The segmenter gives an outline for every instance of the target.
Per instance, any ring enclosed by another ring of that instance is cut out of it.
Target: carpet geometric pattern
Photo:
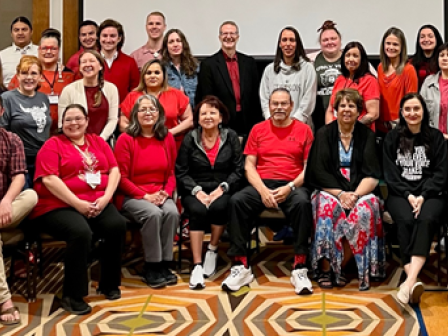
[[[84,316],[69,315],[60,308],[59,300],[54,294],[49,294],[45,288],[58,288],[64,265],[56,257],[46,260],[44,278],[39,285],[39,294],[36,303],[27,303],[21,295],[14,295],[14,300],[22,314],[22,324],[18,326],[0,327],[0,336],[20,335],[35,336],[60,335],[96,335],[101,336],[136,335],[300,335],[308,336],[327,335],[337,336],[348,335],[426,335],[424,323],[420,327],[418,311],[409,306],[403,307],[396,300],[397,287],[401,277],[401,270],[393,259],[388,266],[388,278],[380,282],[375,282],[369,291],[359,292],[357,280],[351,281],[346,287],[322,291],[314,284],[314,294],[301,297],[295,294],[289,278],[293,256],[291,247],[273,246],[263,248],[253,259],[253,269],[256,279],[250,286],[233,293],[223,292],[220,286],[230,267],[230,262],[224,250],[220,250],[218,273],[206,281],[207,288],[200,291],[193,291],[188,288],[189,275],[179,275],[179,284],[159,290],[150,289],[142,282],[138,272],[141,266],[139,262],[123,267],[122,299],[110,302],[94,292],[96,282],[92,281],[91,294],[87,298],[93,309],[91,314]],[[446,292],[430,292],[446,297]],[[18,283],[15,289],[21,289]],[[91,270],[93,279],[95,271]],[[431,277],[426,274],[430,282]]]

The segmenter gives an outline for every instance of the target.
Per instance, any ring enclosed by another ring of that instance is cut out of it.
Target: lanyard
[[[43,72],[42,75],[45,80],[49,85],[51,89],[51,94],[54,94],[54,85],[56,80],[57,74],[59,72],[59,76],[62,77],[61,73],[58,70],[59,70],[59,65],[57,65],[57,67],[54,73],[53,80],[51,84],[50,82]]]

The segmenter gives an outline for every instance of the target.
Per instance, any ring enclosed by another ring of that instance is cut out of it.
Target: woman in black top
[[[227,205],[231,195],[237,191],[243,175],[243,161],[240,143],[237,133],[226,127],[229,119],[229,114],[226,108],[216,96],[207,96],[196,106],[193,118],[195,128],[186,135],[179,150],[176,165],[176,175],[179,194],[186,212],[189,216],[190,234],[193,257],[195,265],[190,278],[190,289],[201,289],[205,287],[204,276],[210,276],[215,272],[217,256],[217,246],[227,220]],[[202,267],[202,248],[204,231],[208,225],[211,225],[211,241]]]
[[[334,284],[341,287],[348,283],[342,269],[354,255],[358,270],[359,290],[367,290],[370,286],[370,277],[385,277],[385,258],[382,226],[379,200],[373,193],[380,175],[380,169],[375,150],[375,135],[370,129],[356,120],[363,109],[363,99],[357,90],[350,88],[339,90],[335,98],[334,108],[337,112],[337,119],[318,130],[309,155],[305,177],[305,183],[316,190],[312,196],[313,215],[315,231],[311,254],[311,262],[314,272],[319,274],[318,283],[321,288],[331,288]]]
[[[447,166],[447,153],[445,141],[441,132],[429,126],[429,114],[423,98],[417,93],[409,93],[402,98],[400,105],[400,120],[397,128],[388,133],[384,141],[383,152],[384,174],[389,193],[387,202],[389,211],[398,228],[398,238],[400,245],[401,257],[407,277],[406,281],[401,285],[397,296],[398,300],[404,304],[410,303],[418,303],[424,290],[422,282],[417,282],[418,275],[426,260],[434,234],[439,227],[445,204],[442,193],[445,189],[448,171]]]

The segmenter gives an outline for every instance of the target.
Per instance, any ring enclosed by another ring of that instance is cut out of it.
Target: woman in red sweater
[[[380,49],[380,64],[378,68],[378,81],[380,89],[380,114],[376,124],[377,135],[383,136],[397,125],[399,120],[400,102],[403,97],[408,93],[418,91],[418,80],[416,72],[413,66],[407,62],[407,51],[406,40],[403,32],[399,28],[393,27],[387,30],[383,37]]]
[[[185,133],[192,128],[193,124],[192,109],[189,103],[189,99],[183,92],[168,85],[168,78],[166,69],[163,65],[161,60],[153,59],[144,65],[141,72],[139,85],[134,91],[130,92],[120,106],[121,114],[119,123],[120,131],[124,132],[129,123],[130,113],[138,97],[147,94],[153,95],[159,100],[164,109],[166,119],[165,124],[169,131],[174,137],[176,141],[177,148],[179,148],[182,142]]]
[[[172,198],[173,193],[176,187],[176,180],[174,174],[174,169],[176,157],[176,145],[173,137],[165,125],[165,111],[161,104],[154,96],[144,95],[138,98],[131,112],[129,126],[119,138],[115,147],[115,152],[122,178],[119,187],[120,195],[117,199],[117,206],[123,209],[126,215],[142,226],[141,230],[144,252],[145,263],[144,280],[150,287],[157,288],[177,283],[177,278],[169,269],[168,265],[173,257],[172,245],[176,229],[179,222],[179,214]]]
[[[347,44],[342,53],[341,60],[341,70],[342,74],[338,77],[334,85],[328,108],[326,114],[326,125],[336,119],[334,105],[336,94],[341,90],[347,88],[352,88],[357,90],[363,99],[363,108],[358,118],[359,121],[369,127],[374,131],[375,127],[374,121],[378,118],[379,112],[379,88],[377,79],[372,75],[369,69],[369,64],[366,52],[361,43],[357,42],[351,42]]]
[[[37,155],[34,188],[40,198],[30,217],[36,219],[35,227],[57,239],[66,241],[64,286],[61,304],[64,309],[73,314],[88,314],[92,309],[82,298],[88,294],[88,259],[92,244],[93,234],[105,240],[100,251],[101,275],[98,291],[102,293],[110,300],[119,299],[121,295],[119,287],[121,280],[121,254],[126,231],[125,220],[110,201],[120,180],[120,174],[112,150],[102,138],[94,134],[86,134],[89,121],[86,110],[79,104],[68,105],[62,116],[62,134],[50,138],[42,147]]]

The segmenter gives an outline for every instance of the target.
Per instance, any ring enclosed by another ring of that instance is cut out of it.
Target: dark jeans
[[[431,244],[435,233],[440,227],[440,221],[446,204],[443,197],[437,198],[431,198],[424,201],[419,216],[415,220],[412,208],[408,200],[403,197],[389,195],[387,201],[388,210],[392,218],[397,225],[398,239],[400,246],[400,252],[403,265],[409,264],[412,256],[420,256],[427,257],[430,251]]]
[[[266,208],[261,199],[261,197],[254,187],[248,186],[232,196],[229,203],[230,219],[228,227],[230,242],[230,248],[228,252],[229,256],[245,256],[247,253],[246,246],[249,239],[249,235],[255,219]],[[304,187],[300,187],[290,193],[284,202],[279,204],[280,209],[282,210],[289,221],[293,229],[294,243],[294,250],[296,254],[303,254],[308,255],[308,241],[310,237],[312,225],[312,208],[310,200],[310,193],[308,189]],[[263,181],[268,188],[273,189],[286,185],[289,181],[267,180]]]
[[[189,218],[189,225],[190,231],[205,231],[211,224],[218,225],[223,225],[227,223],[228,219],[228,204],[230,199],[230,195],[224,194],[213,202],[208,209],[196,197],[191,195],[183,196],[181,199],[186,212]]]
[[[76,298],[80,298],[88,295],[88,260],[92,244],[92,236],[104,239],[100,254],[101,276],[99,286],[103,292],[117,289],[121,282],[121,257],[126,231],[126,223],[124,217],[121,216],[113,204],[108,204],[102,212],[97,217],[88,219],[82,215],[73,208],[56,209],[36,218],[40,231],[46,233],[59,240],[65,241],[67,244],[65,255],[65,274],[63,292],[63,296],[68,296]]]

